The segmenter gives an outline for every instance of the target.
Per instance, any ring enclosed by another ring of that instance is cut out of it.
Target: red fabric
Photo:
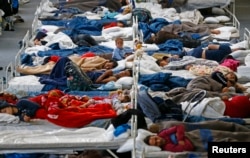
[[[113,109],[111,104],[104,102],[106,101],[101,101],[106,98],[100,97],[95,97],[91,98],[99,102],[86,108],[79,108],[79,106],[87,102],[89,98],[87,97],[77,97],[72,95],[64,94],[61,91],[57,90],[51,90],[53,91],[49,91],[47,94],[43,94],[29,99],[41,105],[43,107],[37,111],[36,114],[35,118],[46,119],[55,124],[58,125],[65,127],[75,128],[82,127],[87,124],[97,119],[111,118],[116,117],[116,111]]]
[[[91,107],[80,109],[75,108],[65,109],[51,109],[48,111],[47,118],[49,121],[55,124],[65,127],[75,128],[82,127],[87,124],[88,124],[97,119],[101,119],[108,118],[116,117],[116,113],[112,108],[110,104],[98,104],[91,108]]]
[[[53,55],[51,56],[50,57],[50,61],[52,61],[56,62],[61,58],[58,56]]]
[[[87,52],[85,53],[80,57],[84,58],[88,57],[92,57],[97,56],[92,52]]]
[[[194,147],[191,142],[185,135],[185,130],[183,125],[178,125],[167,129],[162,130],[158,135],[166,140],[165,147],[164,145],[163,150],[167,151],[178,152],[189,151],[193,151],[194,149]],[[175,134],[178,142],[173,142],[171,139],[171,135]],[[179,141],[183,141],[185,145],[179,144]]]
[[[233,97],[228,100],[224,100],[224,102],[226,106],[225,112],[224,115],[227,116],[239,118],[245,118],[250,116],[250,101],[248,97],[246,96],[235,96]]]
[[[225,66],[229,68],[234,71],[237,71],[237,68],[240,64],[240,62],[234,59],[226,59],[223,61],[224,62],[219,65]]]
[[[117,22],[112,22],[103,26],[103,29],[105,29],[117,26]]]
[[[9,103],[14,104],[16,104],[18,100],[16,96],[8,93],[1,93],[0,96],[0,100],[4,100]]]

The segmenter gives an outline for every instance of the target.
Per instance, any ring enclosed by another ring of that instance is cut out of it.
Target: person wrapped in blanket
[[[249,138],[250,130],[245,126],[234,123],[225,122],[223,121],[214,120],[212,121],[208,121],[197,123],[172,122],[170,121],[163,123],[165,128],[161,129],[158,125],[154,124],[148,129],[150,130],[155,129],[151,132],[157,132],[157,135],[149,135],[144,138],[144,142],[149,145],[156,146],[160,147],[162,150],[174,152],[192,151],[196,151],[203,152],[207,151],[208,142],[249,142]]]
[[[97,119],[113,118],[117,116],[117,112],[121,113],[129,108],[130,96],[129,91],[121,91],[113,92],[110,96],[106,97],[93,97],[91,98],[85,95],[82,96],[67,94],[59,90],[55,89],[47,92],[47,93],[24,99],[19,99],[16,104],[12,104],[7,102],[3,99],[0,105],[0,113],[6,113],[12,115],[18,116],[21,121],[29,122],[33,118],[46,119],[51,122],[58,125],[66,127],[71,127],[75,128],[84,126]],[[121,104],[125,102],[127,104]]]
[[[166,67],[169,63],[173,61],[177,61],[182,62],[182,63],[183,64],[176,68],[181,69],[189,69],[194,65],[192,64],[194,63],[185,61],[182,57],[187,56],[191,56],[200,59],[204,59],[218,62],[219,64],[224,59],[231,53],[238,50],[243,50],[246,48],[235,48],[231,49],[230,46],[231,45],[223,44],[210,44],[205,48],[202,47],[204,46],[200,46],[183,53],[184,54],[178,55],[174,55],[170,57],[166,56],[165,55],[162,59],[158,59],[156,62],[159,66],[164,67]],[[211,62],[207,64],[210,65],[211,63]]]

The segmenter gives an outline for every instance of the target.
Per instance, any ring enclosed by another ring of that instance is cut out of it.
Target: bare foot
[[[221,33],[220,30],[211,30],[211,33],[214,34],[220,34]]]

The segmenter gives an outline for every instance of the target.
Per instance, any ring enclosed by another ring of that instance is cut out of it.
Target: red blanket
[[[92,99],[98,100],[98,104],[93,104],[86,108],[79,108],[79,105],[85,104],[88,99],[86,96],[82,97],[77,96],[79,97],[68,95],[69,94],[64,94],[62,92],[58,91],[59,93],[58,93],[51,95],[49,91],[48,94],[40,95],[29,99],[41,105],[43,107],[36,112],[36,118],[45,119],[46,119],[55,124],[58,125],[65,127],[75,128],[82,127],[87,124],[97,119],[111,118],[116,117],[116,112],[112,107],[111,103],[107,103],[107,99],[98,97]]]

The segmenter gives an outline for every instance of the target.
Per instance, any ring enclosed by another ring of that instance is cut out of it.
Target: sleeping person
[[[6,113],[12,115],[18,116],[21,121],[29,122],[31,118],[34,118],[36,114],[37,110],[41,107],[39,105],[35,103],[31,103],[29,100],[23,99],[21,100],[20,100],[14,105],[15,104],[11,104],[5,101],[1,101],[0,108],[0,113]]]
[[[49,91],[46,93],[35,96],[25,99],[20,99],[16,104],[12,104],[2,101],[0,107],[0,113],[6,113],[12,115],[18,116],[21,121],[29,122],[32,118],[45,119],[51,122],[58,125],[65,127],[74,127],[72,128],[82,127],[90,123],[95,120],[100,119],[112,118],[125,111],[129,108],[129,104],[122,104],[130,102],[130,96],[129,92],[125,91],[118,91],[109,96],[104,97],[100,96],[92,97],[76,95],[67,94],[59,90],[55,89]]]
[[[68,57],[62,57],[57,61],[50,60],[50,61],[43,65],[29,66],[21,66],[17,67],[17,71],[22,74],[30,75],[39,74],[50,74],[55,65],[58,65],[58,67],[62,65],[64,65],[67,63],[62,64],[65,61],[69,61],[65,59],[67,58],[69,59],[78,65],[84,72],[89,71],[98,70],[111,69],[115,68],[118,64],[117,65],[117,61],[105,59],[105,58],[99,56],[85,57],[84,58],[84,53],[82,56],[76,55],[72,55]],[[63,68],[61,67],[57,70],[63,70]],[[56,64],[60,62],[61,64]]]
[[[99,6],[103,6],[109,9],[109,10],[117,12],[118,11],[124,6],[128,5],[130,3],[126,0],[95,0],[91,1],[87,0],[75,0],[73,1],[69,1],[62,3],[63,2],[53,3],[54,7],[59,8],[62,6],[64,7],[62,8],[77,8],[81,10],[82,11],[90,11],[94,9],[94,8]]]
[[[116,81],[121,78],[124,77],[132,77],[133,75],[133,73],[131,69],[125,69],[125,70],[117,72],[111,71],[113,70],[99,71],[94,71],[85,73],[89,76],[89,77],[94,83],[98,83],[100,84],[107,83],[111,81]]]
[[[244,127],[236,129],[232,129],[231,131],[225,130],[220,127],[216,126],[218,127],[218,129],[200,128],[188,131],[186,130],[184,125],[183,124],[179,124],[168,128],[166,128],[162,130],[156,135],[151,135],[147,136],[144,140],[145,143],[149,145],[156,146],[160,147],[162,150],[175,152],[192,151],[206,152],[207,151],[208,143],[211,142],[248,142],[250,141],[248,136],[250,132],[250,130]]]

